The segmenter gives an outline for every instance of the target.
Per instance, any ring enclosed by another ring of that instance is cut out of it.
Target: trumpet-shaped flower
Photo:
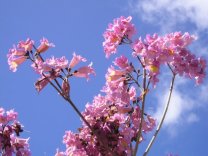
[[[37,49],[37,52],[40,53],[47,51],[50,47],[55,47],[55,45],[54,44],[49,42],[46,38],[43,37],[40,41],[40,43],[41,43]]]
[[[23,49],[26,51],[31,51],[33,47],[34,43],[34,41],[29,38],[25,41],[20,41],[18,44],[18,48]]]
[[[22,49],[18,48],[17,49],[14,45],[14,48],[10,49],[9,48],[9,53],[7,54],[8,62],[8,63],[10,67],[10,71],[11,69],[14,73],[16,71],[18,66],[24,62],[28,57],[27,55],[27,51],[24,50],[26,49],[20,48]]]
[[[89,80],[89,76],[90,74],[94,74],[95,76],[95,72],[93,68],[92,67],[92,63],[91,63],[87,66],[81,67],[73,73],[73,76],[78,77],[82,77],[87,79],[88,80]]]
[[[86,62],[87,61],[86,58],[85,58],[80,55],[76,55],[76,53],[73,53],[73,57],[70,62],[69,64],[69,68],[72,68],[80,62],[83,61],[81,62]]]
[[[27,56],[21,56],[19,57],[11,57],[8,59],[8,63],[10,67],[10,71],[11,70],[14,72],[16,72],[18,66],[24,62],[25,62],[25,61],[27,58]]]
[[[36,60],[32,65],[33,69],[38,73],[41,74],[45,72],[51,72],[52,70],[61,71],[59,70],[64,69],[68,67],[68,61],[64,56],[60,58],[51,57],[53,58],[46,59],[44,62],[41,60]]]

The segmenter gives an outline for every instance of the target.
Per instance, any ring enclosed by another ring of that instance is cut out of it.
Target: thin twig
[[[88,127],[97,138],[98,140],[101,144],[102,145],[104,146],[106,150],[110,152],[113,156],[116,156],[116,154],[110,150],[106,144],[104,144],[98,133],[95,131],[89,123],[84,117],[81,113],[76,106],[69,97],[65,97],[62,92],[55,84],[52,84],[54,83],[50,81],[50,79],[43,74],[44,77],[47,78],[48,81],[52,86],[63,98],[64,99],[72,106],[75,111],[81,118]]]
[[[134,84],[135,82],[137,86],[142,90],[142,88],[136,79],[130,74],[127,75],[134,81]]]
[[[136,154],[138,150],[140,139],[142,135],[142,128],[144,117],[143,117],[145,106],[146,89],[146,70],[144,66],[143,68],[143,86],[142,101],[142,106],[141,115],[141,119],[139,127],[139,131],[137,135],[135,148],[134,151],[133,156],[136,156]]]
[[[55,82],[62,92],[63,92],[62,88],[57,79],[54,79]]]
[[[145,66],[142,62],[142,61],[138,55],[137,58],[142,66],[144,69],[145,67]]]
[[[166,116],[169,106],[171,97],[173,90],[174,83],[176,74],[171,70],[173,73],[172,81],[171,82],[169,94],[166,106],[165,107],[162,117],[162,118],[153,136],[144,153],[143,156],[147,156],[147,155],[153,144],[160,130]]]

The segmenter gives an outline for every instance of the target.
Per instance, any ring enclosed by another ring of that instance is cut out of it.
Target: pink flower
[[[146,48],[144,44],[141,39],[141,36],[139,39],[135,40],[135,41],[132,45],[133,53],[131,54],[135,57],[140,56],[145,56],[146,54]]]
[[[50,42],[45,38],[44,37],[40,40],[40,44],[41,43],[37,49],[37,52],[40,53],[47,51],[50,47],[54,47],[56,46],[52,43],[48,43]]]
[[[117,52],[116,51],[116,50],[119,44],[121,44],[124,40],[125,39],[130,40],[133,35],[136,31],[134,25],[131,23],[132,17],[130,16],[126,18],[122,16],[120,18],[114,19],[113,24],[109,24],[109,25],[106,31],[103,35],[105,40],[103,43],[105,53],[107,58],[112,54]]]
[[[86,62],[87,61],[86,58],[85,58],[80,55],[75,55],[77,54],[73,53],[73,57],[69,64],[69,68],[72,68],[80,62],[83,61],[81,62]]]
[[[116,58],[114,62],[115,65],[122,69],[128,68],[129,66],[128,59],[124,56],[123,55],[121,56]]]
[[[18,48],[18,50],[14,45],[14,48],[13,49],[9,49],[9,53],[7,55],[8,61],[9,67],[10,65],[10,71],[11,69],[14,73],[16,71],[18,66],[24,62],[28,57],[27,54],[27,50],[26,52],[23,48],[21,49]]]
[[[188,33],[187,32],[183,34],[180,32],[176,32],[168,34],[165,36],[165,40],[168,42],[164,43],[170,47],[176,47],[178,46],[184,48],[188,46],[188,45],[192,43],[192,41],[196,40],[197,37],[193,35],[191,35]]]
[[[31,51],[33,47],[34,43],[34,41],[29,38],[25,41],[20,41],[18,44],[18,48],[23,49],[26,51]]]
[[[6,112],[7,116],[7,121],[10,121],[18,119],[17,118],[18,113],[13,110],[8,111]]]
[[[40,59],[36,59],[35,61],[31,66],[38,74],[42,74],[43,72],[47,72],[52,70],[52,68],[50,67],[44,62]]]
[[[8,53],[7,57],[16,56],[22,56],[26,55],[27,51],[24,50],[26,49],[20,48],[16,48],[15,44],[12,49],[9,49],[9,55]]]
[[[38,92],[40,92],[49,82],[49,78],[47,77],[42,77],[40,78],[39,78],[35,84],[35,87]]]
[[[95,76],[95,72],[93,68],[92,67],[92,63],[91,63],[87,66],[85,66],[80,68],[73,73],[74,76],[79,77],[83,77],[87,79],[88,80],[89,80],[89,76],[90,74],[94,74]]]
[[[66,56],[62,56],[61,58],[56,58],[52,57],[51,59],[46,59],[45,63],[50,67],[54,69],[63,69],[67,68],[68,64],[68,60],[64,57]]]
[[[126,79],[125,75],[126,77],[127,71],[123,70],[116,70],[112,65],[109,69],[108,67],[108,73],[107,71],[106,78],[107,82],[111,82],[115,81],[113,82],[122,81]]]
[[[45,62],[42,62],[42,60],[36,60],[35,63],[32,64],[33,69],[38,73],[41,74],[45,72],[51,72],[52,70],[59,71],[62,69],[64,69],[68,67],[68,61],[64,56],[60,58],[51,57],[53,58],[47,59],[46,58]]]
[[[59,74],[59,72],[55,71],[51,72],[52,73],[42,75],[41,78],[39,78],[35,84],[35,87],[38,92],[40,92],[48,83],[56,78]]]
[[[10,67],[10,71],[11,70],[14,72],[16,72],[18,66],[24,62],[26,61],[27,57],[28,56],[22,56],[18,57],[9,57],[8,59],[8,63]]]
[[[135,87],[132,86],[129,90],[130,101],[131,100],[132,101],[136,100],[136,91]]]

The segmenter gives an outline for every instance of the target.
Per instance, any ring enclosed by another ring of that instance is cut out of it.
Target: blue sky
[[[137,35],[144,37],[145,34],[157,32],[163,34],[173,31],[189,31],[198,36],[198,40],[190,48],[199,56],[204,56],[207,60],[208,44],[208,11],[206,7],[208,2],[205,0],[192,1],[184,0],[179,1],[161,0],[151,0],[147,2],[144,0],[139,0],[121,1],[117,0],[99,1],[93,0],[89,1],[55,0],[22,0],[16,1],[8,0],[6,1],[0,0],[0,66],[1,70],[0,75],[1,79],[0,84],[0,105],[6,109],[10,109],[14,108],[19,114],[19,119],[25,127],[24,137],[30,137],[30,145],[33,156],[49,156],[54,155],[56,148],[64,149],[62,142],[62,138],[66,130],[76,131],[80,124],[79,118],[67,103],[48,85],[39,95],[35,90],[34,83],[38,77],[31,69],[29,63],[25,63],[19,67],[16,73],[12,73],[9,69],[6,57],[8,50],[14,44],[29,37],[36,41],[37,45],[43,36],[47,38],[57,46],[45,53],[45,57],[55,56],[59,57],[64,55],[70,60],[74,51],[93,62],[96,73],[96,77],[92,77],[88,83],[85,79],[71,79],[71,94],[72,98],[80,110],[84,110],[85,103],[92,101],[94,95],[97,95],[105,82],[105,74],[109,65],[113,59],[105,59],[102,45],[103,39],[102,35],[108,24],[116,17],[131,15],[138,30]],[[161,132],[149,155],[154,156],[165,155],[169,152],[183,156],[187,155],[191,156],[206,155],[208,154],[207,146],[208,134],[206,133],[208,128],[208,95],[208,85],[207,77],[202,85],[196,87],[193,81],[177,77],[177,81],[167,119]],[[165,98],[165,93],[169,85],[167,74],[162,74],[161,79],[162,83],[160,83],[149,101],[152,107],[147,110],[152,111],[153,115],[158,118],[160,116]],[[139,149],[144,150],[146,143]],[[146,142],[150,141],[148,135],[146,139]]]

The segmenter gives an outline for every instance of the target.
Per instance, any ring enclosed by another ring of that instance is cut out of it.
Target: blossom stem
[[[57,79],[54,79],[55,82],[62,92],[62,88]]]
[[[145,67],[145,66],[142,62],[142,61],[138,55],[137,58],[142,66],[144,69]]]
[[[144,66],[143,67],[143,88],[142,101],[142,105],[141,116],[141,120],[139,126],[139,131],[137,135],[135,148],[134,151],[133,156],[136,156],[136,154],[138,150],[140,139],[142,135],[142,128],[144,117],[143,117],[145,105],[146,91],[146,70]]]
[[[144,156],[146,156],[150,150],[160,130],[166,116],[170,103],[171,97],[173,90],[174,83],[176,74],[171,70],[173,74],[173,75],[170,87],[169,94],[166,106],[165,107],[161,120],[152,138],[145,151],[143,155]]]
[[[89,128],[94,134],[94,131],[90,124],[88,122],[81,113],[75,105],[70,98],[67,98],[63,97],[73,108],[76,112],[81,118]]]
[[[136,79],[130,74],[127,75],[134,81],[134,84],[135,82],[137,86],[142,90],[142,88]]]
[[[111,151],[108,147],[108,146],[104,144],[102,140],[100,138],[98,134],[98,132],[97,134],[89,123],[84,117],[73,102],[69,97],[65,97],[62,93],[56,86],[57,85],[52,84],[54,83],[52,82],[47,78],[48,81],[61,96],[72,106],[75,111],[81,118],[88,127],[97,138],[98,140],[106,149],[107,150],[114,156],[117,155]],[[42,76],[46,77],[45,75]]]
[[[56,85],[55,85],[43,74],[44,77],[47,78],[48,81],[59,94],[71,105],[76,112],[82,119],[85,123],[90,129],[94,134],[93,129],[91,126],[83,116],[75,105],[71,100],[70,98],[64,96],[60,90],[58,89]]]

